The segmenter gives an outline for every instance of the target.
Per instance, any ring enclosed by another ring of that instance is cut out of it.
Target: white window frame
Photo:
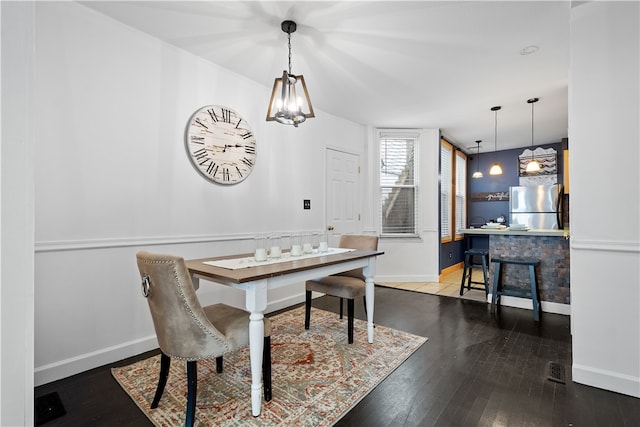
[[[378,205],[380,226],[379,235],[383,238],[387,237],[398,238],[415,238],[419,236],[419,216],[418,212],[419,202],[419,179],[418,175],[419,167],[419,132],[411,129],[399,129],[395,130],[378,130],[377,134],[378,156],[378,177],[379,189],[378,193],[379,201]],[[398,139],[413,140],[413,184],[390,184],[384,181],[382,170],[383,164],[382,150],[383,146],[382,139]],[[383,209],[384,191],[393,188],[401,189],[405,188],[409,188],[413,189],[413,230],[408,230],[404,232],[385,232],[384,229]]]
[[[467,219],[467,157],[465,153],[459,150],[456,150],[455,155],[455,165],[454,172],[456,178],[454,184],[455,193],[454,206],[455,237],[455,241],[464,239],[464,234],[460,233],[460,230],[466,227]]]
[[[454,149],[453,145],[441,137],[440,150],[440,190],[439,194],[440,198],[440,237],[441,243],[447,243],[453,241],[453,234],[452,227],[454,227],[454,199],[453,195],[454,187]]]
[[[467,219],[467,187],[466,183],[467,167],[467,158],[466,154],[458,149],[443,138],[441,138],[440,151],[440,231],[441,243],[448,243],[454,241],[462,240],[465,236],[459,231],[465,227]]]

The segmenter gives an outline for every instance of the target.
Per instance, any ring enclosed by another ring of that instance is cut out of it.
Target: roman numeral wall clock
[[[213,105],[207,105],[195,111],[188,121],[185,136],[185,146],[190,160],[195,169],[206,179],[219,184],[236,184],[247,178],[252,171],[256,161],[256,140],[249,123],[235,111],[225,106]]]

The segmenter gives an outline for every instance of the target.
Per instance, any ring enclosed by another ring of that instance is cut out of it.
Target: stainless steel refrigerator
[[[509,192],[509,197],[510,225],[519,224],[524,225],[532,229],[562,229],[563,192],[563,188],[561,184],[553,185],[525,186],[510,187]]]

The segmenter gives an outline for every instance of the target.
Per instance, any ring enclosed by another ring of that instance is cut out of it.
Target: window
[[[413,237],[417,236],[417,202],[416,159],[417,133],[387,132],[380,132],[379,136],[380,156],[381,224],[381,236],[388,236]]]
[[[455,185],[455,239],[459,240],[464,238],[464,235],[458,231],[466,227],[467,220],[466,217],[466,174],[467,168],[466,161],[467,159],[465,154],[460,151],[456,151],[455,176],[456,176]]]
[[[441,145],[440,199],[441,207],[441,216],[440,220],[441,234],[441,242],[446,243],[454,240],[461,240],[464,236],[458,230],[465,228],[466,222],[466,155],[462,152],[457,150],[449,143],[442,138]]]
[[[441,152],[440,192],[441,216],[440,220],[441,236],[441,242],[447,242],[452,241],[453,208],[452,188],[453,190],[453,166],[452,162],[453,156],[453,146],[443,139],[441,141]]]

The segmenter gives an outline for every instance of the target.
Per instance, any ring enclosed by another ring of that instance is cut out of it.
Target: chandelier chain
[[[291,57],[292,59],[291,50],[291,33],[288,33],[288,70],[289,74],[291,74],[292,66],[292,62]]]

